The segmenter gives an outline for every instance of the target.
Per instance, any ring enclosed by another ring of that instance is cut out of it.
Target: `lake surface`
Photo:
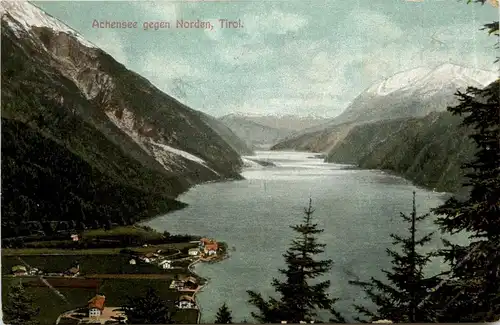
[[[218,308],[226,301],[233,314],[233,321],[238,322],[245,320],[254,322],[250,314],[254,309],[247,302],[247,290],[254,290],[269,295],[275,293],[270,284],[273,277],[279,277],[278,269],[284,266],[283,255],[294,235],[289,226],[302,222],[304,208],[312,197],[315,220],[324,231],[320,236],[320,240],[327,245],[322,257],[334,260],[334,268],[325,278],[331,281],[331,295],[340,298],[336,308],[350,320],[354,314],[352,303],[366,303],[360,288],[349,285],[348,281],[358,277],[364,280],[372,276],[381,276],[381,269],[390,267],[390,261],[384,250],[393,247],[389,234],[394,233],[404,234],[409,225],[403,223],[399,217],[400,212],[411,213],[412,191],[416,191],[417,213],[422,215],[443,202],[443,194],[426,191],[401,178],[377,171],[347,169],[342,165],[324,163],[322,159],[312,158],[313,154],[297,152],[257,152],[255,156],[247,158],[267,159],[275,163],[275,167],[264,167],[254,164],[244,169],[245,180],[197,185],[178,199],[190,205],[186,208],[151,220],[147,224],[156,229],[173,233],[186,233],[210,237],[227,242],[230,248],[230,258],[215,264],[198,264],[195,272],[211,281],[198,296],[202,312],[202,322],[213,322]],[[421,226],[421,236],[436,229],[431,219]],[[441,242],[437,237],[428,249],[441,247]],[[429,272],[437,272],[440,268],[440,263],[435,262]]]

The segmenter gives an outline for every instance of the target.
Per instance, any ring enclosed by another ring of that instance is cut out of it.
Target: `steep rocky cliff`
[[[27,2],[2,2],[2,63],[2,130],[10,135],[2,138],[2,159],[17,167],[16,171],[2,163],[2,207],[12,213],[2,216],[2,220],[19,219],[21,215],[28,214],[27,218],[69,219],[71,214],[64,198],[38,195],[40,190],[72,193],[82,210],[79,214],[102,219],[124,215],[132,217],[147,214],[137,200],[145,200],[144,205],[157,206],[158,197],[162,197],[168,202],[191,185],[206,181],[240,177],[239,172],[243,162],[238,153],[196,112],[160,91],[146,79],[131,71],[100,49],[85,40],[69,27]],[[46,152],[42,145],[54,148],[61,159],[25,159]],[[97,203],[92,199],[109,191],[105,184],[123,194]],[[37,191],[18,185],[22,180],[19,175],[29,176],[31,184],[36,184]],[[58,204],[63,207],[49,216],[41,212],[41,206],[54,206]],[[129,203],[120,210],[113,201],[118,198]],[[53,189],[53,178],[65,179],[58,189]],[[97,211],[106,210],[106,206],[113,207],[113,213],[99,215]],[[57,166],[61,160],[74,167]],[[154,208],[154,213],[166,210]]]

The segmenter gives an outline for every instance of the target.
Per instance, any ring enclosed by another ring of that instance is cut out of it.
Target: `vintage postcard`
[[[1,1],[1,226],[2,318],[4,324],[153,324],[469,323],[500,322],[500,157],[499,0],[188,0],[140,1]]]

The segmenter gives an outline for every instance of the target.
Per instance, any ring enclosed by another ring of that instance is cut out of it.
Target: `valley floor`
[[[34,305],[40,307],[40,312],[37,318],[41,325],[66,324],[77,324],[88,318],[89,309],[87,307],[89,300],[97,294],[105,295],[105,307],[114,306],[113,311],[127,303],[129,298],[143,295],[149,287],[156,289],[161,298],[170,303],[171,310],[175,310],[173,316],[175,323],[197,323],[199,318],[199,309],[195,302],[184,306],[179,301],[193,299],[195,295],[207,281],[199,277],[193,272],[191,266],[198,262],[216,261],[225,257],[225,244],[219,245],[220,249],[219,254],[205,258],[202,251],[196,256],[189,254],[194,250],[200,250],[200,241],[186,241],[177,243],[124,247],[85,249],[38,248],[2,249],[2,299],[8,305],[9,286],[23,282],[27,291],[34,299]]]

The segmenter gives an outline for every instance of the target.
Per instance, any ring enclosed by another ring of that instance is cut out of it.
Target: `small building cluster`
[[[201,255],[205,257],[209,256],[213,256],[216,255],[219,249],[219,245],[218,244],[214,239],[202,238],[200,241],[199,246],[199,250]]]
[[[67,270],[63,272],[53,273],[47,273],[42,271],[37,268],[28,267],[21,265],[17,265],[12,267],[11,271],[14,276],[30,276],[43,275],[47,276],[76,277],[80,274],[80,268],[78,263],[76,265]]]
[[[12,267],[11,271],[14,276],[28,276],[41,275],[44,273],[43,272],[36,268],[28,268],[25,266],[21,265],[17,265],[13,267]]]
[[[170,289],[175,289],[178,291],[196,291],[197,288],[198,290],[199,285],[198,280],[192,276],[179,276],[177,280],[173,280],[170,285]]]
[[[138,257],[137,259],[142,262],[144,263],[151,264],[155,264],[159,266],[160,268],[165,269],[172,269],[172,260],[166,259],[164,256],[160,255],[162,252],[161,250],[157,250],[156,253],[148,253]],[[137,262],[135,258],[133,258],[129,260],[129,264],[135,265]]]

